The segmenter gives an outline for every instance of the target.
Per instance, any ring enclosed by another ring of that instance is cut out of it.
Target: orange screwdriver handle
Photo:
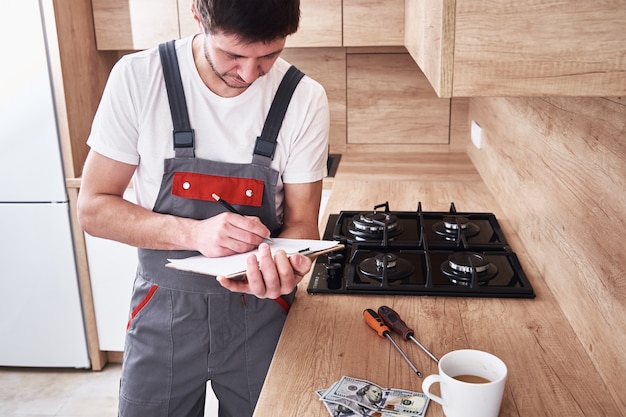
[[[406,340],[409,340],[410,337],[414,335],[414,330],[408,327],[406,324],[394,310],[387,306],[382,306],[378,309],[378,313],[386,325],[399,334]]]
[[[385,325],[383,321],[379,316],[374,310],[368,308],[368,309],[364,310],[363,315],[365,321],[371,328],[377,332],[380,337],[385,337],[386,334],[389,334],[389,328]]]

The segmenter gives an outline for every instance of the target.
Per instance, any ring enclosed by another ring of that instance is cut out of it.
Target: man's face
[[[257,79],[267,73],[278,58],[285,45],[285,37],[268,43],[242,43],[237,36],[219,33],[205,35],[204,44],[204,55],[216,76],[232,89],[246,89]]]
[[[366,392],[366,397],[370,402],[375,404],[376,403],[380,402],[382,398],[382,392],[379,388],[374,386],[370,386],[368,390]]]

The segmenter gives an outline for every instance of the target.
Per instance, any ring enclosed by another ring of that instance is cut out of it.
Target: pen
[[[236,214],[243,215],[235,209],[232,205],[225,200],[219,197],[217,194],[213,193],[212,196],[213,198],[225,208],[229,211]]]
[[[218,195],[214,193],[212,193],[212,197],[225,208],[229,211],[236,214],[244,216],[240,212],[235,209],[232,205]],[[272,238],[270,237],[264,238],[270,242],[273,242]]]

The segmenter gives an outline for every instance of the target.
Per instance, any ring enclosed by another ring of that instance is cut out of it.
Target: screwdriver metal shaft
[[[410,340],[417,344],[427,355],[437,363],[440,361],[430,352],[415,338],[413,329],[409,328],[406,324],[394,310],[387,306],[382,306],[378,309],[378,313],[385,324],[393,330],[402,335],[405,340]]]
[[[393,339],[387,332],[385,335],[387,338],[392,344],[396,349],[411,368],[421,379],[422,375],[421,372],[416,368],[406,355],[400,348]]]
[[[395,349],[399,352],[402,357],[416,374],[421,378],[422,376],[421,372],[417,369],[391,337],[389,329],[380,317],[373,309],[367,309],[363,311],[363,316],[366,322],[371,328],[377,332],[379,336],[388,338],[387,339],[391,342]]]
[[[411,335],[409,337],[410,341],[411,340],[416,344],[433,360],[437,363],[440,361],[430,352],[417,340]]]

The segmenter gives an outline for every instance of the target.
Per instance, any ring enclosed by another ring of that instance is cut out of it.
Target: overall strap
[[[258,165],[269,166],[274,155],[277,144],[277,137],[293,93],[297,85],[304,75],[301,71],[294,66],[291,66],[282,79],[272,103],[261,134],[256,141],[252,163]]]
[[[173,124],[173,140],[176,157],[181,157],[194,158],[194,132],[190,125],[184,92],[175,47],[175,40],[170,41],[159,45],[159,51],[166,87],[169,103]]]

